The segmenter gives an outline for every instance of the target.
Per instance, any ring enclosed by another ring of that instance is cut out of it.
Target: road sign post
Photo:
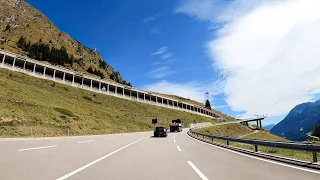
[[[157,125],[157,118],[153,119],[152,118],[152,123],[154,126],[154,128],[156,123]]]

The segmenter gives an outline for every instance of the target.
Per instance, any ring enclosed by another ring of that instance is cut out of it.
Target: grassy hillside
[[[182,118],[187,125],[195,120],[198,122],[217,122],[213,119],[185,112],[150,105],[127,100],[76,88],[56,83],[52,81],[37,78],[20,73],[0,68],[0,136],[30,136],[32,127],[33,136],[45,136],[66,135],[69,127],[71,135],[95,134],[112,133],[142,131],[152,130],[151,118],[158,118],[160,124],[168,126],[170,120],[178,118]]]
[[[267,140],[284,141],[288,141],[288,140],[270,133],[269,131],[263,130],[256,132],[249,128],[243,125],[239,124],[225,124],[227,125],[222,125],[204,128],[199,129],[198,131],[201,132],[215,135],[224,136],[240,137],[247,138]],[[312,155],[310,152],[291,150],[284,149],[274,148],[259,146],[259,151],[263,153],[271,154],[279,156],[292,158],[307,161],[312,161]],[[254,146],[240,143],[230,142],[230,145],[236,147],[246,149],[253,151],[254,151]],[[226,144],[226,142],[221,140],[215,140],[215,142],[223,144]],[[320,158],[320,154],[318,152],[318,158]],[[210,140],[210,138],[207,139]]]
[[[262,130],[263,131],[259,131],[258,133],[251,134],[243,137],[246,138],[258,139],[267,140],[271,140],[284,141],[288,141],[288,140],[281,137],[277,136],[273,134],[268,131]]]
[[[197,131],[209,134],[211,134],[219,136],[227,136],[236,137],[248,134],[253,132],[254,131],[247,127],[237,123],[233,124],[230,124],[215,126],[203,128],[202,128]]]

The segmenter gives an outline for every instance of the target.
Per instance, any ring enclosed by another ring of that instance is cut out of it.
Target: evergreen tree
[[[88,73],[93,74],[94,71],[92,67],[90,66],[87,70]]]
[[[317,124],[315,129],[312,134],[314,136],[316,136],[320,138],[320,124]]]
[[[106,69],[107,65],[105,61],[101,60],[99,64],[101,64],[99,66],[101,67],[99,68]]]
[[[8,23],[5,29],[5,31],[9,30],[11,27]]]
[[[210,109],[211,109],[211,105],[208,99],[207,99],[205,104],[205,108]]]
[[[110,78],[111,80],[115,80],[115,77],[113,73],[111,75],[110,73]]]
[[[17,43],[17,45],[19,48],[23,48],[25,45],[26,43],[26,41],[24,37],[25,36],[21,36]]]

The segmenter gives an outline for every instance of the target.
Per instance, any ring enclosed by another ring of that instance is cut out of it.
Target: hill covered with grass
[[[170,120],[179,118],[184,120],[186,126],[195,120],[198,122],[218,122],[213,119],[185,112],[128,100],[89,91],[53,82],[53,81],[41,79],[20,73],[0,68],[0,136],[4,137],[21,136],[30,136],[31,134],[35,136],[48,136],[67,135],[69,129],[71,135],[118,133],[142,131],[148,131],[153,130],[151,122],[151,118],[158,118],[158,124],[168,126]]]

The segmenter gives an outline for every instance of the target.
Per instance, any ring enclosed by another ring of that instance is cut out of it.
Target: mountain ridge
[[[314,130],[315,126],[315,125],[320,123],[320,101],[318,100],[314,102],[308,102],[300,104],[294,107],[284,119],[271,129],[271,132],[275,134],[276,135],[295,141],[303,141],[307,139],[306,134],[309,133]]]

